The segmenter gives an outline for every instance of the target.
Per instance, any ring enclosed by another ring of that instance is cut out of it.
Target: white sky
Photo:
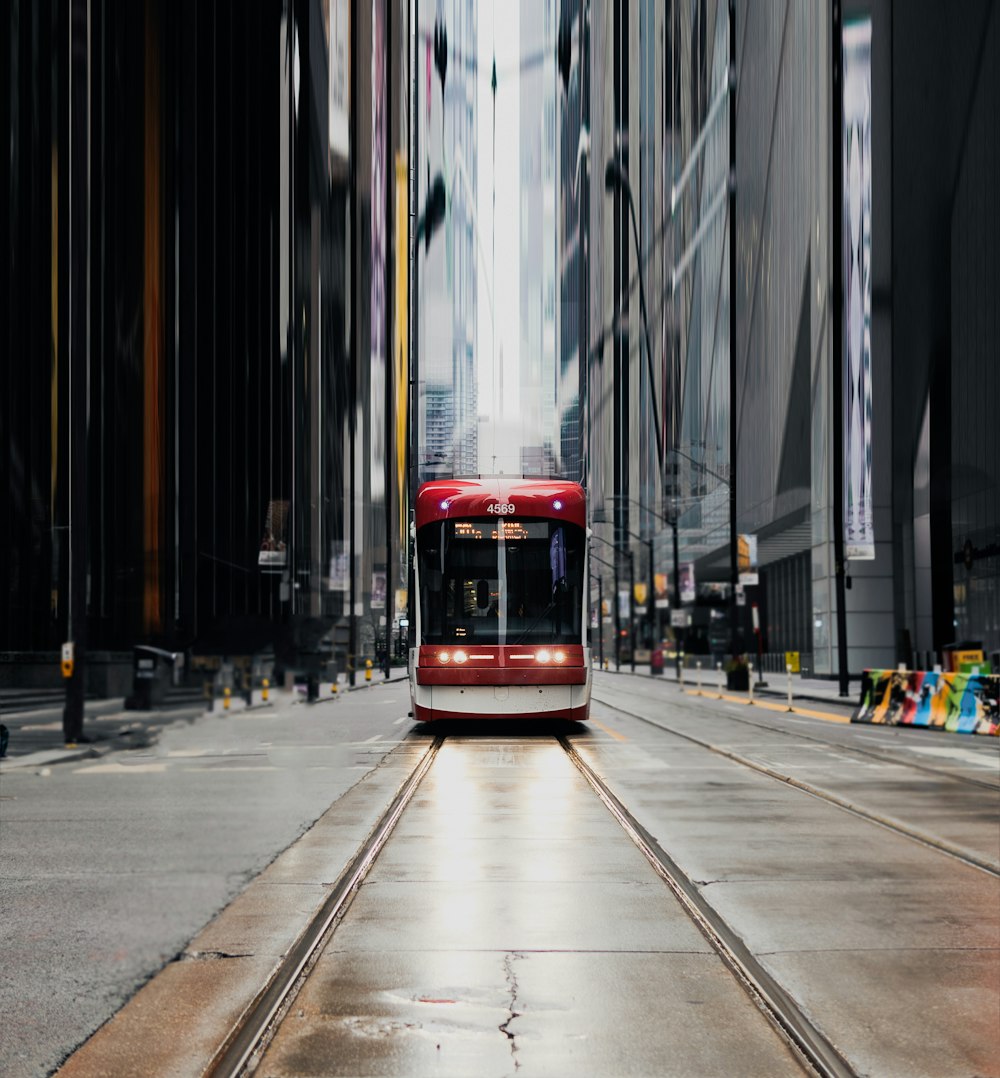
[[[518,73],[520,61],[519,3],[493,1],[478,6],[478,149],[477,208],[484,252],[488,260],[495,258],[495,268],[480,264],[478,306],[478,408],[481,418],[479,433],[479,468],[482,473],[520,472],[519,372],[520,266],[520,98]],[[494,219],[494,119],[491,80],[494,51],[498,74],[496,105],[496,198]],[[491,317],[486,287],[493,289],[495,328]],[[503,368],[503,402],[499,400],[501,355]]]

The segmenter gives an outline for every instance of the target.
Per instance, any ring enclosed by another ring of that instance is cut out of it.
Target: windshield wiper
[[[523,642],[525,636],[532,631],[539,623],[543,619],[553,610],[556,604],[554,599],[546,608],[535,620],[518,638],[511,646],[516,646]]]

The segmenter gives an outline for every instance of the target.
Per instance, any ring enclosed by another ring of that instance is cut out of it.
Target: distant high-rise
[[[520,22],[521,54],[523,64],[520,103],[520,316],[520,383],[523,406],[522,447],[529,450],[527,460],[548,462],[545,470],[551,470],[559,437],[555,419],[556,356],[558,333],[558,286],[556,198],[559,164],[557,150],[558,117],[555,64],[555,36],[559,5],[552,0],[526,0],[521,5]]]
[[[475,364],[478,272],[473,196],[478,167],[477,130],[477,5],[470,0],[447,0],[439,7],[438,22],[447,34],[449,58],[442,101],[440,79],[433,73],[430,103],[425,99],[427,82],[419,79],[422,155],[432,176],[440,170],[448,185],[448,214],[444,228],[435,236],[421,270],[421,309],[420,376],[423,383],[419,474],[421,481],[434,476],[472,474],[478,471],[478,410]],[[422,192],[427,179],[426,172],[421,178]]]

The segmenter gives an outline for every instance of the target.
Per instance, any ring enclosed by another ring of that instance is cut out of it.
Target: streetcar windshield
[[[419,529],[417,540],[422,644],[472,643],[496,645],[581,643],[585,538],[583,528],[562,521],[479,518],[433,522]]]

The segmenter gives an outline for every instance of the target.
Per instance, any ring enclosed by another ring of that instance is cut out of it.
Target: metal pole
[[[731,594],[730,599],[730,650],[733,658],[738,654],[738,643],[736,590],[738,582],[737,535],[737,443],[738,431],[737,386],[736,291],[737,287],[735,234],[736,228],[736,57],[735,0],[729,0],[729,58],[730,80],[729,121],[729,333],[729,490]]]
[[[615,631],[615,656],[616,672],[620,670],[620,657],[621,623],[619,593],[620,587],[619,582],[618,563],[619,551],[615,547],[614,556],[614,603],[615,615],[614,619]]]
[[[360,292],[359,283],[368,277],[361,274],[356,256],[358,249],[358,197],[357,193],[358,171],[355,154],[350,154],[349,189],[350,248],[345,254],[351,264],[350,274],[351,294],[346,300],[351,304],[350,339],[351,403],[356,404],[358,393],[359,306],[356,300]],[[349,422],[349,441],[350,493],[351,499],[349,549],[349,604],[348,625],[349,629],[348,682],[352,687],[355,683],[355,669],[358,646],[356,611],[356,541],[358,501],[356,486],[356,408],[351,406]],[[358,34],[358,21],[353,10],[350,22],[351,56],[357,56]],[[350,118],[351,147],[357,147],[358,124],[357,108],[352,108]],[[351,63],[350,68],[351,102],[357,101],[358,65]]]
[[[385,490],[386,566],[386,580],[384,614],[385,624],[383,651],[383,677],[389,678],[391,670],[391,634],[395,610],[394,549],[394,477],[391,463],[396,454],[395,413],[396,394],[403,391],[392,375],[395,343],[394,327],[396,298],[393,278],[394,258],[405,257],[397,242],[392,241],[392,230],[395,224],[395,152],[398,147],[393,135],[393,113],[397,99],[393,89],[394,21],[393,4],[387,3],[385,7],[384,39],[386,43],[384,75],[385,82],[384,183],[385,236],[389,237],[383,263],[384,282],[383,335],[386,371],[384,400],[385,406],[383,444],[386,448],[383,466]]]
[[[833,400],[832,430],[833,458],[833,517],[839,696],[846,697],[849,693],[849,683],[846,614],[846,576],[844,540],[843,397],[843,170],[840,140],[843,127],[842,47],[842,22],[840,0],[833,0],[831,36],[832,42],[832,82],[833,140],[831,148],[833,221],[831,230],[833,298],[832,329],[832,370],[831,384]]]
[[[653,553],[653,540],[646,540],[648,555],[648,577],[647,610],[648,644],[651,651],[655,644],[655,607]],[[652,655],[650,660],[652,672]]]
[[[408,507],[414,501],[417,488],[418,437],[419,431],[418,413],[419,309],[419,238],[415,232],[420,210],[419,193],[420,160],[419,156],[420,78],[420,55],[419,20],[420,0],[413,0],[413,26],[411,35],[413,42],[413,73],[411,95],[408,111],[412,124],[412,152],[410,158],[413,192],[411,204],[410,247],[410,352],[408,370],[409,386],[407,457]],[[405,538],[407,546],[407,647],[420,643],[411,637],[416,622],[414,558],[410,555],[409,516],[408,511]]]
[[[678,524],[675,512],[671,521],[673,546],[673,565],[675,605],[671,607],[671,612],[681,609],[679,573]],[[682,665],[680,640],[681,626],[674,626],[676,670],[678,683],[681,679],[681,669]]]
[[[66,680],[66,693],[63,717],[63,737],[68,744],[78,742],[83,734],[86,665],[88,496],[87,433],[90,335],[89,331],[90,147],[89,88],[90,72],[90,16],[88,0],[74,0],[69,6],[69,155],[69,262],[68,341],[69,488],[68,495],[69,527],[69,571],[66,639],[74,644],[73,674]]]
[[[631,548],[628,552],[629,566],[629,617],[630,651],[631,672],[635,673],[635,646],[636,642],[635,635],[634,584],[634,556]]]

